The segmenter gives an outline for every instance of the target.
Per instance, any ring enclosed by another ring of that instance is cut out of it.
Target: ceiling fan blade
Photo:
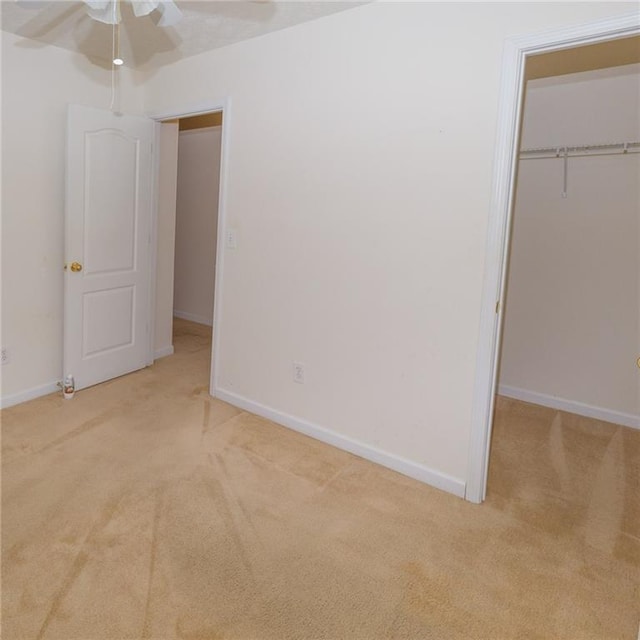
[[[145,16],[156,10],[160,15],[157,25],[163,27],[172,26],[178,23],[182,17],[182,13],[173,0],[129,0],[132,6],[136,17]],[[87,15],[92,19],[110,25],[119,24],[121,20],[120,5],[120,0],[82,0],[86,6]],[[55,0],[15,0],[16,4],[23,8],[35,10],[43,9],[55,3]]]
[[[161,16],[158,22],[158,26],[172,26],[178,23],[182,17],[182,13],[180,10],[172,0],[159,0],[157,10],[160,12]]]
[[[115,0],[102,1],[92,0],[85,0],[85,4],[87,5],[87,13],[90,18],[103,23],[112,25],[120,23],[121,17],[119,3]]]
[[[136,17],[145,16],[147,15],[157,8],[158,8],[159,2],[158,0],[132,0],[131,5],[132,3],[133,10]]]
[[[111,3],[111,0],[84,0],[84,3],[91,9],[97,11],[102,11],[106,10]]]

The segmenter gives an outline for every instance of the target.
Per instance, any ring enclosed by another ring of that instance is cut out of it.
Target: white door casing
[[[109,111],[70,104],[68,112],[65,235],[65,277],[63,374],[73,375],[78,390],[144,367],[147,363],[150,343],[151,279],[150,260],[153,202],[153,178],[152,145],[155,133],[153,121],[143,117],[113,114]],[[83,267],[79,272],[71,270],[72,262]]]

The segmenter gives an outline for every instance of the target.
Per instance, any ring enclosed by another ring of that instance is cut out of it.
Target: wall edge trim
[[[0,408],[4,409],[22,403],[59,391],[58,381],[54,381],[46,384],[35,387],[13,394],[2,396],[0,400]]]
[[[636,415],[595,406],[560,397],[520,388],[499,384],[497,393],[502,396],[559,410],[635,429],[640,429],[640,415]]]
[[[174,309],[173,312],[173,316],[182,319],[205,325],[211,327],[213,326],[213,321],[212,317],[202,316],[198,314],[194,314]]]
[[[465,496],[465,482],[460,479],[377,448],[362,442],[337,433],[327,428],[277,410],[225,389],[218,387],[213,395],[217,398],[237,407],[272,421],[320,441],[348,452],[436,488],[447,492],[461,498]]]
[[[174,354],[174,349],[173,345],[169,345],[164,347],[154,350],[154,360],[156,360]]]

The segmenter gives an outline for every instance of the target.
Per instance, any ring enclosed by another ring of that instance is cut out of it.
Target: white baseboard
[[[292,429],[303,434],[331,445],[425,483],[463,498],[465,494],[465,482],[461,480],[422,465],[337,433],[326,428],[281,412],[250,400],[237,394],[223,389],[217,388],[214,393],[215,397],[228,403]]]
[[[6,408],[59,391],[58,382],[56,381],[14,394],[6,396],[2,396],[0,400],[0,408]]]
[[[154,352],[154,360],[156,360],[174,354],[174,349],[173,345],[169,345],[162,348],[158,349]]]
[[[579,415],[633,428],[640,429],[640,416],[589,405],[575,401],[505,385],[499,385],[498,394],[504,396]]]
[[[212,326],[213,322],[211,317],[202,316],[195,314],[190,313],[177,310],[173,309],[173,316],[208,326]]]

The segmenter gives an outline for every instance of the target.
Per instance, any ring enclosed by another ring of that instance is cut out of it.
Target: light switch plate
[[[226,244],[227,248],[232,249],[237,249],[237,233],[235,229],[229,228],[226,232]]]

